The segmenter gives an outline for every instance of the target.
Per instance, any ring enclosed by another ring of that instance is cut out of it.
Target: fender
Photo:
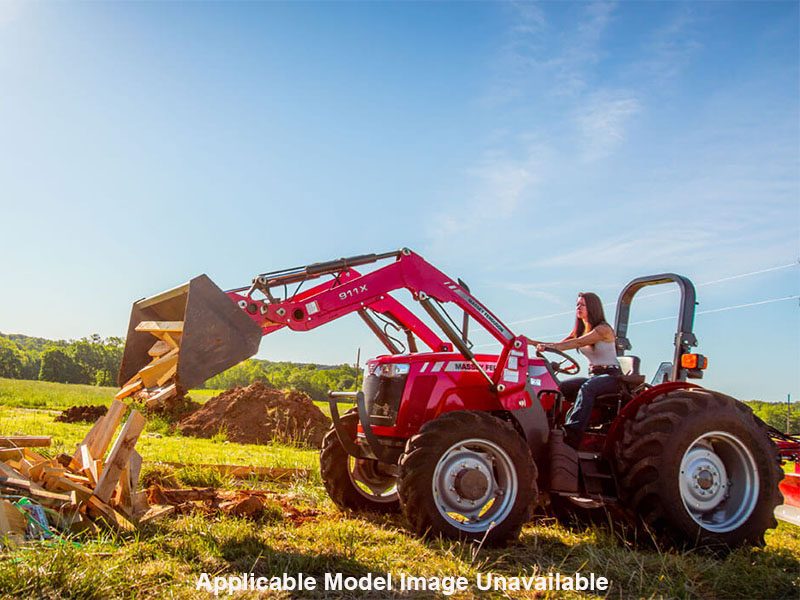
[[[649,404],[657,398],[675,390],[684,389],[703,389],[701,386],[683,381],[673,381],[664,383],[647,389],[632,399],[629,403],[625,405],[616,418],[612,423],[606,438],[603,450],[606,456],[612,456],[617,442],[622,435],[625,422],[634,417],[642,405]]]

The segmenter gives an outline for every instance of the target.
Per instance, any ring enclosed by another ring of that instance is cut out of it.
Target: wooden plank
[[[90,453],[93,458],[102,458],[105,454],[116,430],[122,420],[124,413],[128,406],[119,400],[114,400],[104,418],[103,424],[97,435],[96,439],[89,446]]]
[[[171,369],[177,365],[178,359],[178,349],[173,349],[164,356],[153,361],[138,372],[144,387],[150,388],[155,386],[160,378]]]
[[[183,321],[143,321],[136,326],[135,331],[140,332],[176,333],[183,333]]]
[[[25,459],[29,461],[34,464],[43,461],[48,460],[46,457],[28,448],[24,448],[23,452]]]
[[[51,442],[51,436],[0,436],[0,448],[42,447],[50,446]]]
[[[137,374],[136,380],[122,388],[120,391],[115,394],[115,400],[121,400],[131,395],[139,390],[143,388],[143,383]]]
[[[47,490],[30,481],[20,477],[15,478],[8,476],[0,476],[0,486],[4,486],[22,491],[26,495],[28,495],[38,500],[47,500],[63,502],[70,502],[70,496],[56,493]]]
[[[177,370],[177,364],[175,364],[163,375],[158,379],[156,383],[158,386],[162,386],[171,380],[176,376]]]
[[[81,461],[82,465],[82,472],[86,473],[92,485],[96,485],[99,477],[97,472],[95,460],[92,456],[89,447],[85,445],[81,445],[80,447],[82,455]]]
[[[95,496],[91,496],[88,500],[88,509],[89,513],[102,521],[111,528],[131,531],[135,530],[135,526],[125,517],[110,506]]]
[[[144,416],[136,410],[132,410],[130,415],[114,443],[95,491],[95,495],[104,502],[108,502],[118,482],[122,471],[130,459],[131,454],[146,422]]]
[[[159,336],[161,340],[165,341],[169,344],[174,348],[179,348],[181,340],[182,334],[174,333],[172,334],[168,333],[164,333]]]
[[[72,481],[80,484],[86,486],[93,486],[95,482],[91,481],[89,477],[76,474],[74,473],[68,472],[63,475]]]
[[[8,500],[2,499],[0,502],[0,539],[7,536],[10,537],[16,542],[22,541],[27,527],[27,520],[24,514]]]
[[[64,477],[54,479],[53,489],[57,491],[64,491],[75,492],[80,501],[83,502],[87,501],[93,494],[93,490],[88,487]]]
[[[152,408],[162,401],[168,399],[173,396],[177,394],[177,389],[176,384],[171,384],[171,385],[161,390],[152,396],[147,400],[146,405],[148,408]]]
[[[132,497],[132,492],[130,482],[130,463],[126,463],[120,474],[119,480],[115,492],[115,498],[117,507],[125,513],[129,515],[133,514]]]
[[[24,475],[29,477],[32,479],[38,479],[41,472],[35,469],[44,463],[39,463],[35,464],[25,459],[18,461],[7,461],[7,464]],[[34,470],[34,474],[30,474],[32,469]]]
[[[137,371],[137,373],[133,375],[130,379],[126,381],[122,388],[124,388],[134,383],[135,382],[140,380],[139,376]]]
[[[139,525],[144,525],[175,512],[175,505],[157,505],[155,506],[151,506],[143,516],[139,519]]]
[[[97,420],[87,433],[82,442],[78,446],[72,458],[71,467],[80,470],[82,466],[81,446],[85,445],[91,448],[96,445],[96,440],[100,431],[104,429],[105,416],[101,416]]]
[[[20,460],[24,457],[22,449],[10,448],[4,448],[0,450],[0,461],[4,462],[8,460]]]
[[[178,346],[170,343],[164,340],[158,340],[148,351],[149,356],[157,358],[162,356],[167,353],[173,348]]]
[[[137,492],[139,485],[139,479],[143,461],[142,457],[135,449],[131,454],[129,465],[129,469],[131,488],[133,492]]]
[[[147,497],[147,493],[143,491],[139,492],[135,492],[132,497],[133,512],[133,516],[138,516],[144,514],[149,510],[150,506]]]

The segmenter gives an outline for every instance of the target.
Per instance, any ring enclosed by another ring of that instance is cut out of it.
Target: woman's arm
[[[537,345],[537,348],[541,346],[540,350],[552,349],[562,351],[569,350],[595,344],[600,341],[614,341],[615,336],[613,330],[609,325],[599,325],[590,332],[576,338],[567,338],[561,342],[553,343],[542,343]]]

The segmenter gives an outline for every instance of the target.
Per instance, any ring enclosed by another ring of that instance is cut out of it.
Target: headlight
[[[385,378],[404,376],[408,374],[410,369],[410,365],[406,363],[386,363],[384,364],[376,365],[370,368],[371,373]]]

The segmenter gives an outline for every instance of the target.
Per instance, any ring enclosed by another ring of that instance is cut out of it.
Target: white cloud
[[[608,156],[625,138],[626,128],[632,116],[641,110],[641,102],[630,93],[621,92],[598,92],[590,96],[578,108],[575,114],[574,119],[579,131],[580,147],[583,158],[587,160],[597,160]]]

